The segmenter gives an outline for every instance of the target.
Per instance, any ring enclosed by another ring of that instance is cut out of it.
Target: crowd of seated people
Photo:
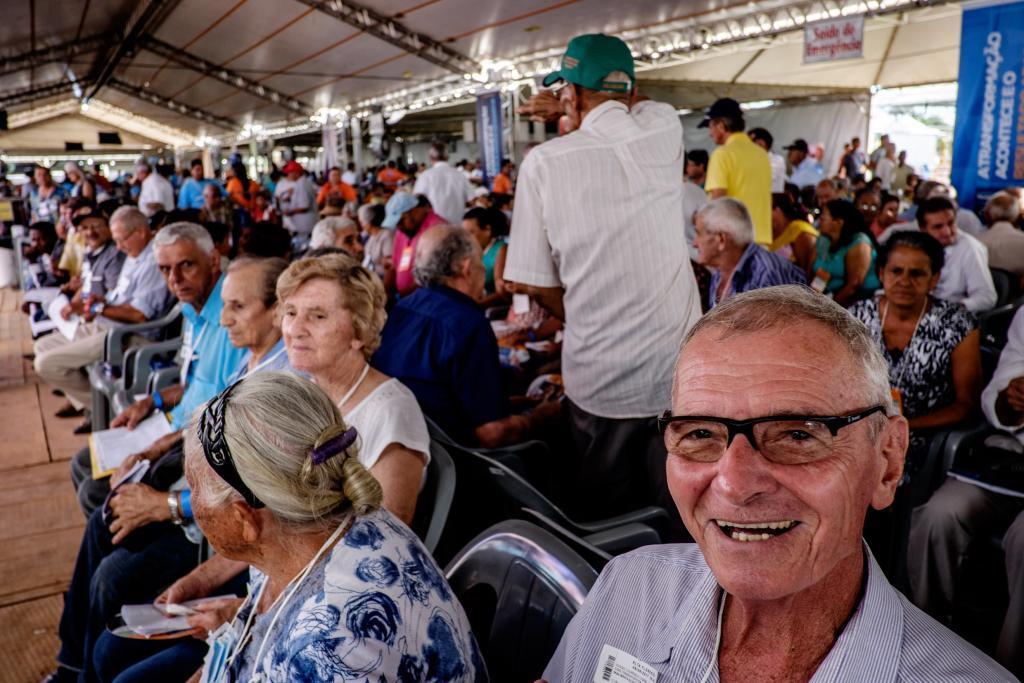
[[[990,199],[982,225],[935,183],[919,183],[885,140],[870,160],[851,142],[835,178],[826,177],[813,146],[797,139],[783,160],[766,130],[744,132],[743,111],[730,100],[715,102],[703,121],[717,150],[684,156],[676,109],[635,95],[632,56],[616,38],[588,36],[569,50],[601,49],[620,64],[596,81],[566,61],[521,113],[568,130],[487,179],[474,162],[449,163],[447,144],[432,145],[428,166],[388,160],[382,167],[325,169],[321,181],[295,160],[257,180],[239,157],[221,177],[207,177],[199,159],[169,179],[160,166],[140,162],[128,186],[69,168],[65,188],[42,168],[35,174],[27,259],[31,286],[60,288],[69,301],[61,317],[81,319],[71,340],[57,330],[35,340],[35,366],[40,378],[69,399],[60,414],[87,417],[109,330],[180,316],[181,333],[149,326],[123,340],[132,349],[179,337],[176,382],[134,399],[109,422],[132,430],[152,415],[166,414],[171,432],[132,454],[107,478],[96,478],[89,447],[72,456],[71,479],[87,522],[61,616],[58,667],[47,681],[92,681],[211,680],[487,680],[486,665],[468,617],[431,554],[412,531],[431,463],[432,429],[469,449],[499,449],[541,438],[551,460],[532,464],[559,474],[530,481],[582,523],[659,505],[670,518],[662,539],[697,544],[652,546],[611,560],[553,653],[547,681],[590,681],[621,650],[670,680],[728,680],[893,679],[1013,680],[1011,675],[953,634],[963,555],[995,534],[1003,540],[1010,599],[999,641],[986,646],[1015,676],[1024,673],[1018,646],[1024,613],[1020,500],[949,479],[908,515],[909,539],[893,558],[892,534],[875,533],[879,513],[929,477],[928,450],[947,430],[987,424],[1019,437],[999,446],[1011,451],[1024,442],[1024,314],[1016,314],[994,378],[982,371],[982,333],[997,299],[987,253],[1020,235],[1020,202],[1010,193]],[[188,618],[195,637],[149,642],[120,638],[107,628],[125,604],[171,605],[213,596]],[[540,377],[558,390],[525,397],[525,387]],[[910,604],[897,590],[900,565],[908,567]],[[142,462],[150,463],[139,480],[126,478]]]

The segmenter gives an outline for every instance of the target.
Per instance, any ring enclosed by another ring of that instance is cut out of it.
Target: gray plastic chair
[[[492,683],[520,683],[540,678],[566,627],[578,610],[597,577],[597,572],[577,553],[550,533],[532,524],[519,520],[511,520],[497,524],[477,536],[447,565],[446,574],[449,583],[465,610],[487,666]]]
[[[619,554],[642,546],[660,543],[670,518],[663,508],[650,506],[607,519],[585,522],[574,521],[554,503],[507,463],[508,455],[520,452],[528,443],[506,449],[472,449],[455,444],[432,422],[428,420],[428,428],[434,441],[442,443],[453,458],[459,484],[459,493],[454,504],[453,520],[446,530],[444,539],[435,555],[443,561],[483,528],[506,519],[523,518],[542,525],[560,537],[565,532],[611,555]]]
[[[127,340],[130,335],[146,333],[155,330],[164,330],[163,336],[177,337],[180,326],[182,304],[176,303],[163,317],[143,323],[120,325],[108,331],[106,336],[103,361],[89,365],[88,374],[91,387],[91,415],[93,431],[97,431],[108,428],[110,419],[118,412],[113,405],[117,392],[124,389],[124,379],[126,372],[140,369],[135,356],[137,348],[127,349]],[[142,377],[140,382],[132,382],[140,388],[133,393],[142,393],[145,389],[150,369],[147,360],[146,365],[141,368],[146,376]],[[138,377],[129,373],[132,378]]]
[[[433,553],[439,542],[450,512],[456,489],[456,473],[455,464],[445,448],[435,440],[430,441],[430,461],[427,467],[426,480],[417,500],[417,504],[411,528],[422,541],[427,550]]]

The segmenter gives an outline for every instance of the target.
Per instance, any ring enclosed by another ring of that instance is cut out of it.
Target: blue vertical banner
[[[1024,2],[999,2],[980,5],[966,5],[963,14],[951,180],[958,192],[959,203],[965,208],[973,209],[995,191],[1024,182],[1024,99],[1022,95],[1024,76]]]
[[[502,104],[500,91],[492,91],[478,95],[476,103],[477,131],[480,158],[482,163],[483,181],[485,186],[490,187],[493,178],[500,173],[503,149]]]

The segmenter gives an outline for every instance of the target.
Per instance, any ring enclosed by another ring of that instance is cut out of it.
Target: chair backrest
[[[434,555],[442,562],[449,558],[471,538],[493,524],[510,519],[524,517],[524,508],[529,508],[565,527],[574,528],[573,522],[553,503],[523,477],[506,464],[480,452],[458,445],[442,435],[437,437],[436,426],[429,425],[433,441],[442,442],[453,460],[459,487],[454,502],[450,522],[445,529],[443,540]]]
[[[597,572],[578,554],[547,531],[520,520],[509,520],[491,527],[472,540],[447,566],[446,575],[450,585],[464,607],[488,668],[492,683],[532,681],[540,678],[567,625],[578,610],[597,577]]]
[[[456,490],[456,471],[455,464],[445,448],[438,442],[432,439],[430,445],[430,461],[427,467],[425,482],[420,492],[411,528],[422,541],[427,550],[433,553],[437,546],[449,515]]]
[[[990,270],[997,295],[996,307],[1010,303],[1020,295],[1020,277],[1015,274],[1003,269],[997,268],[990,268]]]

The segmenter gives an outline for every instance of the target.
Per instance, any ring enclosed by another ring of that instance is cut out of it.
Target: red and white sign
[[[805,25],[804,63],[811,63],[858,58],[863,55],[864,16],[832,19]]]

